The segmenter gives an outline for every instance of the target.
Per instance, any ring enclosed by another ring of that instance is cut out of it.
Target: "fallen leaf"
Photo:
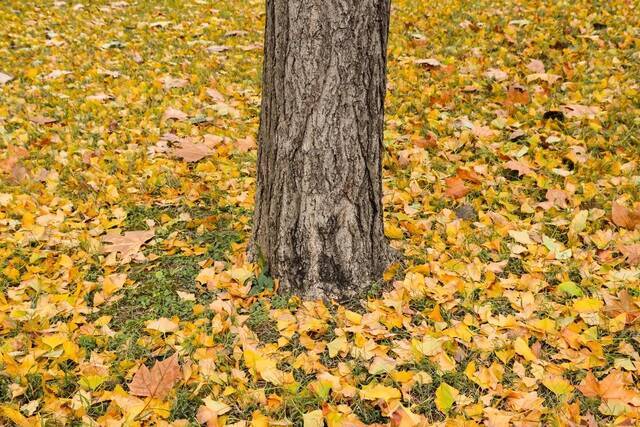
[[[527,65],[526,67],[531,71],[535,73],[545,73],[545,67],[543,62],[541,61],[536,59],[532,59]]]
[[[619,245],[618,248],[623,255],[626,259],[629,265],[634,266],[640,264],[640,244],[632,244],[630,245]]]
[[[43,125],[54,123],[58,121],[56,118],[47,117],[37,115],[39,116],[29,116],[29,120],[34,123],[38,124]]]
[[[463,180],[459,176],[456,176],[445,179],[446,187],[447,187],[444,193],[449,197],[456,199],[463,197],[471,191],[471,189],[466,187]]]
[[[140,367],[129,384],[129,390],[131,394],[137,396],[150,397],[162,400],[168,395],[174,386],[182,377],[182,372],[178,360],[178,354],[174,353],[172,356],[162,361],[157,361],[150,370],[143,363]]]
[[[562,105],[561,109],[565,116],[571,118],[573,117],[578,118],[595,118],[600,111],[600,108],[596,106],[587,106],[575,104]]]
[[[230,406],[222,402],[214,400],[210,397],[206,397],[202,399],[203,405],[200,406],[197,412],[196,417],[197,421],[201,424],[205,424],[213,426],[217,426],[218,425],[217,421],[218,417],[227,413],[232,409]]]
[[[177,109],[170,107],[164,113],[162,117],[162,121],[166,121],[171,119],[181,121],[187,120],[189,116],[185,113]]]
[[[499,82],[508,79],[508,74],[505,72],[499,69],[495,68],[490,68],[485,72],[485,76],[490,79],[492,79]]]
[[[178,323],[172,320],[165,317],[162,317],[156,320],[148,321],[145,328],[158,331],[162,333],[167,333],[176,331],[179,327]]]
[[[382,400],[388,402],[395,399],[399,399],[401,397],[401,393],[398,389],[380,384],[374,381],[362,387],[359,393],[361,399],[366,400]]]
[[[527,175],[535,175],[535,173],[528,164],[521,161],[511,160],[504,164],[505,167],[511,170],[518,172],[518,176]]]
[[[116,254],[119,253],[122,259],[126,260],[138,253],[143,245],[149,240],[153,238],[155,233],[152,229],[148,231],[128,231],[121,235],[114,233],[107,234],[102,239],[102,241],[110,245],[103,247],[103,252]]]
[[[612,207],[612,219],[614,224],[618,226],[630,229],[634,229],[640,225],[640,208],[632,210],[616,202],[613,202]]]
[[[437,409],[444,413],[448,413],[456,399],[459,394],[458,390],[444,382],[442,382],[436,390],[435,395],[435,402]]]
[[[204,144],[200,144],[194,143],[190,141],[182,141],[172,149],[172,155],[180,158],[185,161],[190,162],[196,162],[206,157],[213,155],[216,152],[208,146]]]
[[[0,85],[3,85],[13,80],[13,76],[0,72]]]

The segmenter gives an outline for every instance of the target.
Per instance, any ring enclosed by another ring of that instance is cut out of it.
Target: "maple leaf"
[[[635,397],[636,393],[626,389],[625,385],[629,383],[628,379],[628,375],[618,370],[614,370],[601,381],[597,380],[593,374],[589,371],[582,382],[577,386],[578,390],[587,397],[598,397],[604,399],[615,399],[625,402]]]
[[[514,86],[509,87],[504,103],[505,106],[512,106],[517,104],[524,105],[529,103],[530,99],[529,94],[525,88],[521,86],[514,85]]]
[[[206,94],[213,100],[217,102],[222,102],[226,99],[225,98],[219,91],[213,88],[207,88],[206,90]]]
[[[444,193],[449,197],[455,199],[463,197],[471,191],[471,189],[466,187],[463,180],[459,176],[456,176],[445,179],[445,181],[447,188]]]
[[[256,143],[255,139],[251,136],[247,136],[246,138],[240,139],[237,140],[236,146],[239,152],[244,153],[256,148]]]
[[[636,265],[640,264],[640,242],[639,244],[623,245],[619,245],[618,248],[625,257],[629,265]]]
[[[527,175],[535,175],[535,173],[530,166],[525,163],[521,161],[514,160],[510,160],[510,161],[504,164],[505,167],[511,170],[518,172],[518,176]]]
[[[541,61],[536,59],[532,59],[527,65],[526,67],[531,71],[535,73],[545,73],[545,67],[543,62]]]
[[[613,202],[612,207],[612,220],[615,225],[626,228],[630,229],[634,229],[640,225],[640,208],[633,210],[629,209],[622,205],[616,202]]]
[[[0,72],[0,85],[3,85],[13,80],[13,77],[10,75]]]
[[[562,105],[561,110],[567,117],[572,118],[572,117],[579,118],[593,118],[600,112],[600,108],[596,106],[587,106],[575,104]]]
[[[102,239],[103,242],[109,243],[109,245],[103,248],[103,252],[116,254],[120,253],[122,259],[127,260],[139,252],[141,248],[146,242],[154,237],[155,233],[152,229],[148,231],[127,231],[122,236],[118,234],[112,233],[105,235]]]
[[[171,119],[181,121],[187,120],[189,116],[185,113],[177,109],[170,107],[164,112],[164,113],[162,117],[162,121],[166,121]]]
[[[56,118],[47,117],[38,115],[39,116],[29,116],[29,120],[34,123],[41,125],[49,124],[54,123],[58,121]]]
[[[174,386],[181,378],[182,374],[178,360],[178,354],[174,353],[172,356],[162,361],[157,361],[150,370],[143,363],[140,367],[129,384],[130,393],[137,396],[150,397],[162,400],[167,396]]]
[[[508,79],[508,74],[505,72],[499,69],[495,68],[490,68],[485,72],[485,76],[490,79],[492,79],[499,82]]]
[[[160,80],[162,81],[165,90],[169,90],[173,88],[181,88],[186,86],[189,82],[187,79],[179,78],[175,78],[171,76],[166,76]]]
[[[173,155],[180,158],[185,161],[190,162],[197,162],[205,157],[213,155],[216,152],[205,144],[197,144],[190,141],[181,141],[172,150]]]

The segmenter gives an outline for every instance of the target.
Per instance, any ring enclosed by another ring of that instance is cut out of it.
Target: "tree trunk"
[[[372,282],[379,279],[392,257],[383,229],[381,162],[383,146],[383,119],[386,84],[386,53],[391,0],[267,0],[262,99],[259,135],[257,188],[252,247],[253,254],[265,260],[272,275],[280,279],[281,289],[308,298],[348,298],[356,296]]]

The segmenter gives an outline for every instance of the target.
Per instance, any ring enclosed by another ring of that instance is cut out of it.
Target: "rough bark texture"
[[[280,279],[282,289],[308,298],[325,297],[355,297],[372,282],[378,280],[391,259],[391,252],[383,232],[381,169],[384,99],[386,88],[386,54],[390,7],[389,0],[267,0],[262,105],[259,135],[258,177],[252,251],[266,261],[273,276]]]

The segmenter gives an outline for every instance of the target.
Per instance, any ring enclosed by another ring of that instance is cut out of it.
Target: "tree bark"
[[[351,298],[379,279],[393,256],[383,231],[382,186],[383,117],[386,86],[386,54],[391,0],[267,0],[262,99],[259,135],[257,187],[252,246],[252,253],[266,261],[272,275],[280,279],[281,289],[308,298]]]

